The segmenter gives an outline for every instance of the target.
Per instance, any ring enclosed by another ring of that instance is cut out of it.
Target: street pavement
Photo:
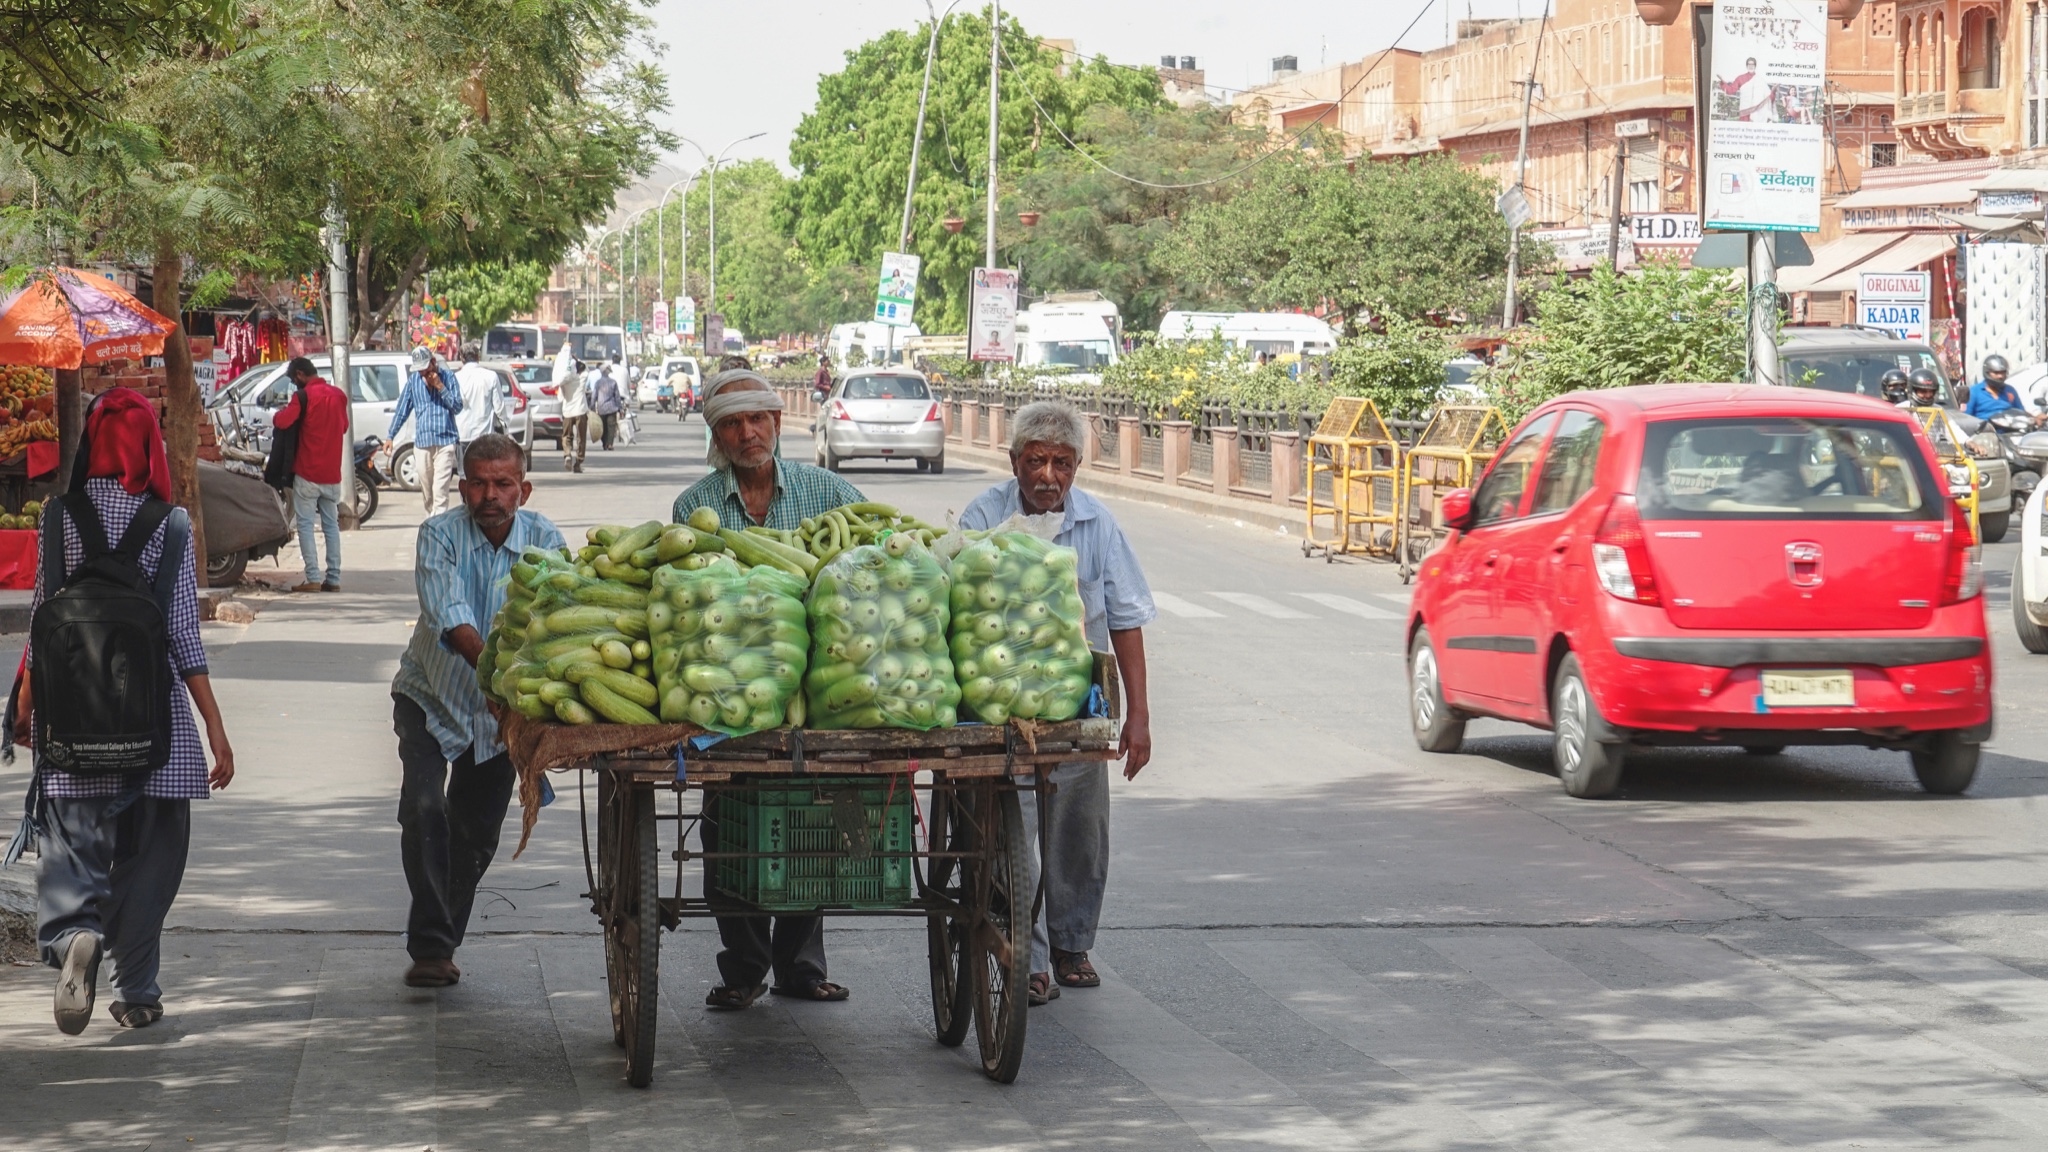
[[[651,1089],[625,1087],[607,1013],[601,948],[586,901],[573,776],[561,778],[524,857],[509,860],[516,822],[480,897],[457,988],[407,990],[389,682],[415,613],[409,568],[418,497],[390,491],[372,524],[346,537],[343,594],[270,598],[251,626],[207,625],[213,675],[238,753],[234,788],[195,808],[194,853],[165,944],[166,1020],[126,1033],[102,1016],[77,1039],[52,1027],[47,969],[0,969],[0,1144],[10,1149],[846,1149],[1461,1149],[2042,1148],[2048,1137],[2048,917],[2043,914],[2048,662],[2018,648],[2005,593],[2013,546],[1988,550],[2000,723],[1974,790],[1960,799],[1922,795],[1903,755],[1830,748],[1757,759],[1732,749],[1641,752],[1616,799],[1574,802],[1551,775],[1542,733],[1477,722],[1461,755],[1419,753],[1405,726],[1400,581],[1384,563],[1305,560],[1293,538],[1131,501],[1110,500],[1147,566],[1162,613],[1149,629],[1156,753],[1151,769],[1114,787],[1112,883],[1095,959],[1105,983],[1031,1011],[1027,1060],[1014,1086],[986,1082],[971,1053],[932,1042],[921,923],[829,920],[831,976],[854,990],[842,1005],[763,1001],[741,1014],[704,1011],[717,937],[701,920],[663,938],[660,1045]],[[581,477],[538,465],[533,504],[575,537],[590,523],[664,517],[675,492],[702,474],[703,425],[648,415],[640,444],[592,456]],[[940,478],[893,466],[849,470],[863,491],[938,521],[1002,476],[955,461]],[[20,796],[26,772],[0,768],[0,795]],[[809,440],[794,428],[784,451],[808,460]]]

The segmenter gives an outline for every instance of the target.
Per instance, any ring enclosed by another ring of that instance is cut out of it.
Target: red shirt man
[[[341,455],[348,428],[349,401],[341,391],[316,375],[311,362],[299,357],[288,366],[287,374],[296,386],[295,394],[289,403],[273,417],[274,427],[281,429],[299,425],[299,439],[293,467],[296,475],[314,484],[331,485],[341,483]]]

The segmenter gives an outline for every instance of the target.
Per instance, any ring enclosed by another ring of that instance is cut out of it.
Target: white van
[[[1255,359],[1262,354],[1275,358],[1290,355],[1300,357],[1327,355],[1336,348],[1337,335],[1329,323],[1317,317],[1299,313],[1211,312],[1169,311],[1163,316],[1158,334],[1163,342],[1200,342],[1220,332],[1226,342],[1251,354]]]
[[[538,324],[507,323],[494,326],[486,332],[483,342],[482,360],[535,360],[544,357],[545,335]]]
[[[1018,316],[1016,328],[1018,364],[1026,367],[1039,366],[1067,368],[1078,381],[1099,380],[1103,369],[1120,361],[1120,347],[1112,329],[1100,314],[1044,308],[1035,305]]]

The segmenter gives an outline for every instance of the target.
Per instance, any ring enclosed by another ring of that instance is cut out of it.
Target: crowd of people
[[[158,936],[183,874],[191,801],[229,784],[235,768],[199,640],[188,525],[165,515],[162,435],[147,401],[117,388],[94,404],[71,502],[44,521],[63,541],[36,590],[39,615],[80,578],[101,578],[108,532],[121,533],[113,558],[133,565],[135,586],[157,599],[166,733],[121,773],[76,774],[35,701],[47,699],[32,645],[10,730],[34,745],[37,769],[24,834],[38,845],[39,951],[59,973],[54,1015],[61,1030],[76,1035],[91,1017],[103,957],[112,957],[113,1019],[127,1028],[151,1025],[164,1014],[157,978]],[[533,494],[521,445],[499,433],[467,436],[465,381],[418,348],[395,422],[413,413],[435,477],[456,474],[454,506],[431,512],[419,529],[414,562],[419,614],[391,691],[399,765],[400,864],[409,888],[405,985],[444,988],[462,978],[456,961],[479,885],[495,855],[516,775],[474,672],[488,627],[502,605],[510,569],[525,547],[562,548],[564,536],[544,514],[526,507]],[[1156,614],[1136,553],[1106,506],[1073,486],[1087,433],[1082,416],[1063,401],[1041,401],[1022,408],[1011,426],[1011,477],[968,504],[962,526],[993,529],[1016,516],[1059,515],[1056,543],[1075,549],[1090,644],[1116,653],[1125,695],[1121,748],[1125,777],[1136,777],[1152,756],[1143,629]],[[726,528],[788,528],[866,497],[839,474],[779,457],[783,400],[742,358],[728,357],[701,394],[709,436],[705,475],[684,488],[670,509],[676,523],[709,508]],[[1030,1003],[1101,982],[1090,961],[1108,878],[1110,789],[1106,762],[1061,764],[1043,812],[1027,806],[1027,842],[1044,877],[1044,913],[1033,934]],[[766,993],[832,1003],[851,994],[829,978],[819,915],[758,916],[714,903],[722,946],[708,1008],[741,1010]],[[588,436],[569,437],[572,414],[609,449],[622,399],[614,364],[563,377],[565,467],[579,472]],[[300,392],[279,422],[312,431],[333,403],[309,365],[292,365]],[[296,479],[319,491],[302,504],[324,517],[330,485],[313,452]],[[308,530],[308,585],[338,584],[338,557],[316,574]],[[197,706],[214,759],[209,772],[191,712]],[[1037,860],[1038,820],[1045,821],[1044,858]],[[706,819],[699,826],[707,848],[717,834]]]

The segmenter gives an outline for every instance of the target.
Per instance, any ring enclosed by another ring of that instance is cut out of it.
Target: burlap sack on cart
[[[572,767],[605,756],[672,752],[679,744],[705,733],[705,729],[692,724],[640,725],[597,724],[568,725],[528,719],[501,705],[493,704],[493,711],[499,717],[500,737],[506,746],[517,775],[519,797],[522,809],[520,838],[514,859],[525,849],[538,817],[543,797],[542,778],[548,771]]]

